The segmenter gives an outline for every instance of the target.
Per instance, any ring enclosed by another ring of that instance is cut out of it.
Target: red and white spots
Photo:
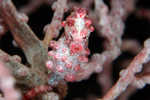
[[[83,50],[84,49],[82,44],[80,43],[79,43],[74,42],[70,44],[70,50],[72,54],[73,52],[73,54],[82,52]]]
[[[84,64],[88,62],[88,57],[87,57],[90,53],[90,52],[87,46],[88,42],[88,38],[90,34],[90,32],[92,32],[94,31],[94,27],[90,25],[92,24],[91,20],[87,17],[87,13],[85,9],[81,8],[75,8],[73,13],[67,18],[66,17],[66,21],[63,21],[62,24],[65,30],[65,36],[61,37],[58,41],[52,41],[50,42],[50,46],[52,49],[52,50],[48,52],[49,59],[46,64],[47,68],[52,71],[59,75],[64,79],[69,82],[77,81],[78,72],[79,73],[80,73],[86,69],[84,65]]]
[[[81,62],[88,62],[88,58],[85,56],[78,56],[78,60]]]
[[[59,65],[57,65],[56,68],[57,71],[60,72],[64,72],[63,66]]]
[[[40,85],[42,86],[38,86],[33,88],[24,95],[23,100],[29,100],[33,99],[36,95],[49,91],[53,90],[52,89],[49,85]]]
[[[75,75],[68,73],[70,74],[66,74],[65,76],[65,80],[69,81],[70,82],[76,81],[75,80]]]
[[[52,70],[53,64],[53,62],[49,60],[49,61],[46,62],[46,67],[50,70]]]

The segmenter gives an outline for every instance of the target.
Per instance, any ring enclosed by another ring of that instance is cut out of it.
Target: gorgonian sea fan
[[[50,48],[51,46],[52,50],[48,52],[49,58],[49,59],[46,63],[47,68],[67,81],[71,82],[76,81],[78,81],[81,74],[79,73],[81,73],[87,69],[85,65],[88,61],[88,57],[86,57],[90,54],[90,50],[88,48],[88,40],[90,33],[90,32],[94,31],[93,25],[92,27],[91,25],[92,23],[90,19],[88,18],[86,9],[80,8],[74,8],[74,12],[70,13],[72,14],[66,18],[66,21],[62,22],[62,26],[64,27],[65,31],[65,35],[62,37],[57,41],[52,40],[50,43]]]

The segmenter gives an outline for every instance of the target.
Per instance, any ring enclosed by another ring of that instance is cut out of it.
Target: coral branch
[[[8,70],[6,69],[4,65],[1,61],[0,59],[0,88],[4,94],[4,100],[20,100],[20,93],[19,95],[18,90],[17,92],[14,88],[14,79],[10,74]]]
[[[98,80],[100,84],[101,84],[103,88],[102,90],[102,94],[103,96],[105,92],[106,93],[111,86],[112,85],[111,72],[111,65],[112,61],[118,57],[122,51],[120,50],[122,42],[121,39],[122,33],[123,35],[124,26],[123,22],[122,17],[124,13],[120,12],[123,10],[124,11],[123,7],[119,5],[120,4],[119,0],[118,2],[115,0],[112,1],[115,5],[117,2],[118,6],[117,4],[114,8],[114,5],[110,5],[112,6],[112,9],[109,14],[108,7],[104,4],[103,0],[95,0],[95,13],[96,13],[99,20],[99,24],[100,28],[99,31],[99,35],[104,37],[106,39],[104,45],[104,49],[105,49],[101,54],[97,54],[97,58],[99,58],[103,57],[104,60],[97,59],[97,64],[99,64],[101,68],[103,65],[103,72],[99,74],[99,76]],[[115,9],[116,7],[117,6],[117,9]]]
[[[35,0],[31,0],[28,2],[30,3],[20,8],[20,12],[22,12],[29,15],[30,13],[35,11],[36,9],[40,7],[40,5],[41,5],[46,1],[44,0],[36,0],[36,3]]]
[[[127,87],[126,92],[123,92],[118,98],[118,100],[128,100],[130,96],[131,94],[132,96],[132,92],[133,93],[137,90],[135,86],[128,86],[128,89]]]
[[[140,76],[136,76],[132,84],[134,86],[138,88],[143,88],[146,84],[150,84],[150,80],[149,82],[150,78],[150,73],[145,73],[144,75]]]
[[[42,98],[42,100],[60,100],[59,96],[55,93],[53,92],[49,92],[45,94],[44,95]]]
[[[4,21],[1,17],[0,15],[0,39],[7,31],[7,27],[4,22]]]
[[[61,23],[63,18],[64,12],[66,12],[68,8],[67,7],[67,0],[57,0],[53,5],[52,7],[54,11],[55,9],[55,11],[51,24],[47,25],[44,30],[46,33],[43,41],[46,46],[46,48],[49,44],[49,43],[53,38],[58,36],[59,34],[60,29],[62,28]]]
[[[142,47],[141,46],[138,42],[137,40],[126,39],[125,41],[124,39],[121,47],[122,52],[123,51],[128,51],[134,54],[136,54],[140,51]]]
[[[56,0],[29,0],[29,3],[28,4],[21,7],[19,11],[24,13],[28,15],[29,15],[35,11],[41,6],[44,4],[49,4],[50,5]]]
[[[120,73],[120,77],[116,84],[112,87],[109,91],[102,99],[103,100],[113,100],[119,96],[123,91],[125,91],[129,84],[131,84],[131,82],[133,82],[136,73],[141,72],[142,68],[142,66],[143,64],[148,62],[150,59],[149,57],[150,53],[150,44],[149,46],[150,42],[150,39],[149,39],[145,41],[144,46],[144,47],[141,52],[137,55],[126,69],[121,71]]]
[[[106,94],[111,87],[112,85],[112,76],[111,78],[112,74],[112,71],[111,73],[112,67],[112,66],[110,62],[105,62],[108,64],[104,64],[103,67],[103,71],[102,72],[98,74],[98,78],[97,79],[100,84],[102,88],[102,95]]]
[[[101,27],[101,32],[100,36],[101,34],[105,39],[106,37],[105,45],[107,45],[107,47],[105,47],[105,51],[100,55],[104,55],[108,61],[109,58],[110,62],[120,55],[121,39],[122,33],[123,35],[124,26],[123,21],[121,16],[123,15],[119,14],[115,14],[115,16],[111,15],[111,13],[115,13],[115,9],[114,11],[113,8],[110,14],[108,14],[108,7],[104,4],[102,0],[95,0],[95,4],[96,8],[95,10],[99,16],[99,24]],[[120,12],[121,12],[121,10],[117,11]],[[121,7],[120,9],[122,9]]]
[[[35,72],[39,73],[39,79],[37,84],[41,84],[46,83],[46,74],[45,76],[46,68],[45,69],[44,64],[47,58],[47,52],[43,45],[41,41],[37,38],[29,27],[24,20],[20,19],[20,15],[16,10],[16,9],[11,1],[12,0],[2,0],[0,4],[0,10],[2,18],[4,19],[6,23],[9,27],[15,40],[17,43],[23,50],[26,56],[28,61],[30,64],[32,68]]]
[[[39,74],[33,71],[27,67],[22,64],[19,63],[18,60],[14,59],[14,56],[10,56],[1,50],[0,51],[0,60],[3,61],[3,65],[6,65],[15,77],[17,79],[17,83],[21,83],[26,85],[29,86],[33,87],[33,86],[37,85],[37,81],[39,78]]]

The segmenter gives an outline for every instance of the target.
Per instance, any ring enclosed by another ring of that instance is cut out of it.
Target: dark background
[[[142,18],[138,18],[133,14],[131,14],[127,19],[125,22],[125,29],[124,34],[122,38],[125,38],[136,39],[143,45],[144,40],[145,40],[150,37],[150,20],[149,20]],[[88,80],[85,80],[81,82],[69,83],[67,84],[69,85],[68,94],[65,100],[72,100],[72,98],[78,98],[87,99],[88,95],[94,95],[98,97],[101,97],[101,88],[97,82],[97,74],[93,74]],[[53,12],[51,8],[51,6],[46,5],[42,5],[41,7],[31,14],[29,16],[29,20],[28,24],[40,39],[43,39],[44,34],[43,30],[44,26],[51,22],[52,16],[53,16]],[[7,34],[3,36],[1,40],[0,41],[0,48],[8,53],[12,55],[16,54],[21,56],[23,61],[21,62],[26,63],[26,60],[22,51],[18,48],[13,46],[12,43],[13,38],[9,31]],[[113,82],[115,83],[117,80],[119,76],[119,72],[121,69],[119,62],[129,58],[134,58],[132,57],[136,56],[128,52],[123,52],[113,63],[113,70],[112,74]],[[92,54],[96,52],[102,52],[103,50],[102,48],[103,38],[97,36],[96,31],[94,31],[91,35],[89,41],[89,47],[92,53]],[[150,87],[148,84],[145,88],[137,90],[137,91],[130,96],[129,100],[150,100],[150,94],[149,96],[150,91]],[[137,4],[136,5],[137,8],[150,8],[150,0],[138,0]],[[23,5],[27,4],[29,0],[12,0],[18,9]],[[106,3],[109,4],[109,0],[105,0]],[[80,0],[74,0],[72,1],[79,2],[80,2]]]

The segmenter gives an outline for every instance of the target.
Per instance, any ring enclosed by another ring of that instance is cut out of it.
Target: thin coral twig
[[[142,50],[133,60],[130,64],[125,70],[121,71],[119,80],[117,82],[106,94],[102,99],[103,100],[113,100],[119,96],[123,91],[125,91],[129,84],[131,84],[131,82],[133,82],[136,73],[141,72],[142,68],[142,66],[143,64],[148,62],[150,60],[149,55],[150,55],[150,51],[149,47],[150,49],[149,42],[150,44],[150,39],[149,39],[147,40],[146,40],[144,44],[144,48]]]
[[[49,46],[50,41],[55,37],[57,37],[59,34],[60,29],[62,28],[61,24],[63,17],[65,11],[66,13],[67,9],[67,0],[59,0],[55,2],[52,7],[55,11],[54,14],[51,24],[47,25],[44,30],[46,32],[43,42],[46,46],[46,47]]]
[[[128,51],[132,53],[133,54],[137,54],[141,49],[142,48],[140,44],[137,40],[132,40],[134,39],[130,40],[132,39],[124,39],[122,44],[121,49],[123,51]]]

